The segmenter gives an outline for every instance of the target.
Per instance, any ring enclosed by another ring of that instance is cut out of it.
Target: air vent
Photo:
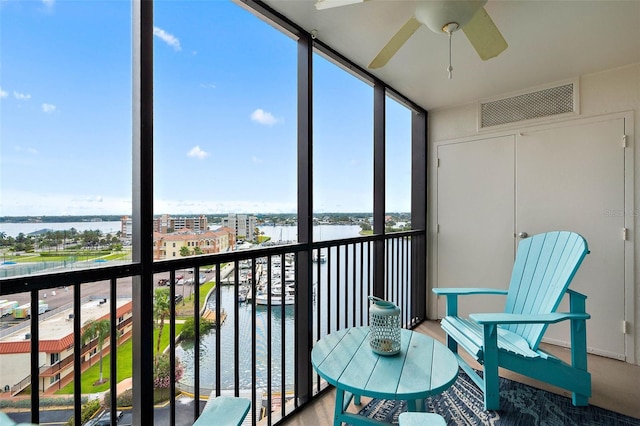
[[[570,83],[562,85],[502,99],[485,102],[481,102],[480,107],[481,128],[485,128],[528,120],[537,119],[575,112],[575,83]]]

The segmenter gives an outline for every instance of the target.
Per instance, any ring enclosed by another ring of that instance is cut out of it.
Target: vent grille
[[[481,127],[483,128],[539,118],[547,117],[560,114],[574,112],[574,83],[564,85],[555,87],[521,95],[489,102],[481,104]]]

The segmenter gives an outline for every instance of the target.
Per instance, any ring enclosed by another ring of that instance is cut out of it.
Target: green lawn
[[[124,379],[132,376],[132,363],[133,359],[132,354],[132,339],[129,339],[117,348],[117,365],[118,369],[117,376],[117,381],[119,382]],[[99,358],[95,357],[94,364],[89,369],[82,373],[82,378],[81,393],[86,394],[91,393],[95,393],[109,390],[110,384],[109,382],[94,386],[94,383],[98,381],[100,376],[99,371],[100,365]],[[103,358],[102,362],[103,366],[103,378],[108,379],[110,376],[110,354],[106,354]],[[169,325],[165,323],[163,330],[161,342],[161,347],[166,348],[169,344]],[[60,390],[55,394],[72,394],[74,391],[74,383],[72,382]],[[182,328],[182,323],[176,323],[176,336]],[[154,351],[157,340],[158,329],[154,330]]]
[[[205,305],[203,304],[207,301],[205,299],[210,290],[215,287],[215,282],[211,281],[204,284],[200,286],[199,291],[199,304],[200,309]]]
[[[106,256],[102,256],[103,259],[110,260],[125,260],[129,258],[130,260],[131,256],[131,252],[115,252]]]
[[[105,256],[104,252],[86,251],[75,251],[43,252],[36,252],[24,254],[19,256],[8,254],[6,251],[2,256],[2,261],[10,261],[18,263],[52,262],[59,262],[66,261],[70,262],[77,261],[87,261],[96,259],[117,260],[130,258],[130,252],[126,251],[114,252]],[[41,253],[47,255],[41,257]]]
[[[195,298],[195,294],[185,295],[184,301],[184,305],[182,302],[176,305],[176,317],[179,319],[185,319],[193,316],[193,302]],[[210,290],[215,287],[215,282],[211,281],[204,284],[199,287],[199,309],[202,309],[205,303],[205,299]],[[181,294],[180,290],[176,289],[176,294]]]

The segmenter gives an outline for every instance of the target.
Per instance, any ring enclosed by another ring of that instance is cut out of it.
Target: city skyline
[[[208,2],[158,2],[154,8],[154,211],[177,214],[272,213],[295,213],[297,206],[297,47],[295,41],[230,1]],[[0,1],[1,20],[0,95],[0,216],[87,215],[126,214],[131,211],[132,169],[131,3],[124,1],[79,2],[50,0],[25,2],[5,0]],[[373,88],[315,53],[314,58],[314,213],[373,211]],[[387,103],[387,211],[410,211],[410,110],[389,99]]]

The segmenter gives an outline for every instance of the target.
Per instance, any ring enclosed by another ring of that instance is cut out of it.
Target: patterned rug
[[[450,389],[437,396],[427,398],[425,402],[426,411],[438,413],[444,417],[448,425],[471,426],[481,425],[548,426],[584,426],[588,425],[609,426],[640,426],[640,420],[612,412],[595,406],[581,407],[574,407],[569,398],[506,379],[500,378],[501,411],[485,411],[483,405],[483,396],[479,389],[464,372],[460,371],[458,379]],[[387,422],[398,423],[398,415],[407,409],[405,401],[396,401],[373,399],[360,411],[361,415]]]

